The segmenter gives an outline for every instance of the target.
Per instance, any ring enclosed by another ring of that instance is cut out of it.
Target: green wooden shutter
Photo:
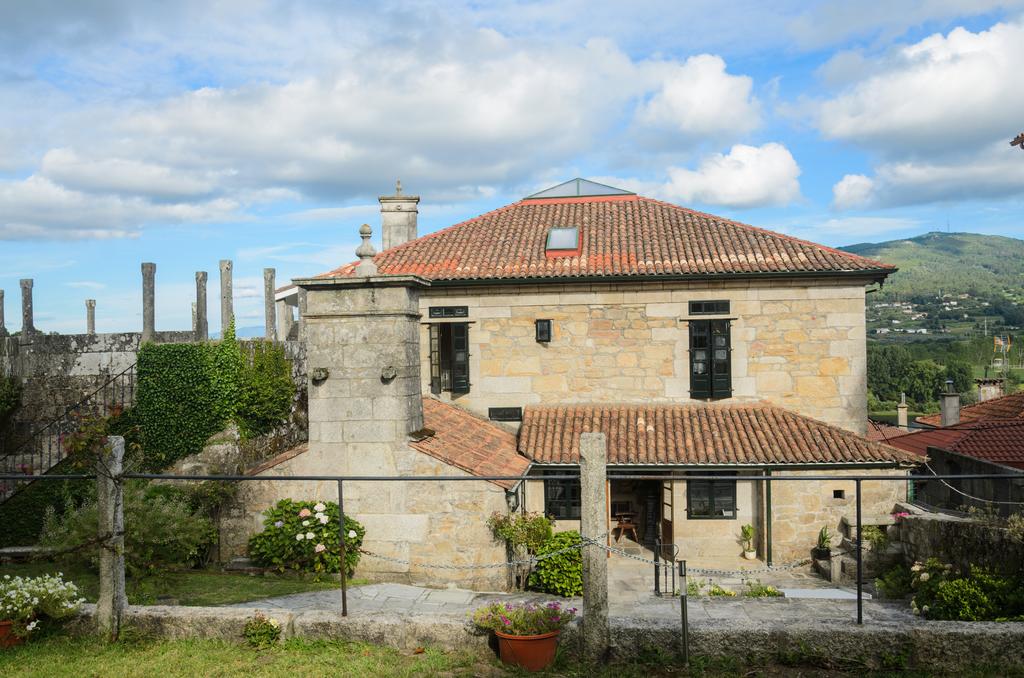
[[[429,326],[430,371],[431,387],[431,392],[436,395],[441,394],[440,355],[440,325],[435,323]]]
[[[690,368],[690,393],[692,399],[707,399],[712,397],[711,368],[710,323],[706,321],[689,321]]]
[[[470,389],[469,374],[468,323],[456,323],[451,325],[451,342],[452,350],[451,359],[452,381],[451,389],[453,393],[468,393]]]

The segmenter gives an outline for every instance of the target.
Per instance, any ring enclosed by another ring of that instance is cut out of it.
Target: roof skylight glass
[[[546,248],[548,250],[574,250],[578,249],[579,237],[578,227],[573,226],[571,227],[554,227],[549,230]]]
[[[533,194],[526,199],[539,199],[596,196],[635,195],[634,193],[581,178],[577,178]]]

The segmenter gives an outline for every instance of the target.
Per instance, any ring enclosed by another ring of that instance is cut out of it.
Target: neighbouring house
[[[503,560],[505,548],[493,541],[483,521],[490,512],[530,509],[554,515],[561,529],[574,527],[580,511],[579,481],[544,478],[578,473],[578,437],[589,430],[606,433],[610,467],[609,530],[624,522],[635,527],[618,542],[640,550],[658,539],[678,547],[681,558],[735,562],[741,525],[756,525],[759,556],[779,563],[806,555],[823,524],[833,529],[853,511],[854,483],[843,476],[870,471],[893,479],[864,484],[864,515],[887,515],[905,495],[907,471],[920,457],[866,438],[865,286],[882,283],[894,267],[848,253],[578,178],[435,233],[416,237],[417,196],[382,196],[383,252],[372,248],[370,226],[362,226],[358,261],[278,290],[278,307],[294,321],[306,346],[309,376],[309,444],[263,464],[255,473],[282,475],[528,475],[529,481],[350,482],[345,485],[345,509],[367,525],[366,549],[396,560],[364,559],[360,575],[410,581],[452,582],[482,588],[503,585],[505,574],[494,570],[430,571],[423,564],[488,564]],[[250,511],[230,532],[242,536],[255,528],[255,512],[283,496],[337,497],[334,482],[247,482],[242,499]],[[738,474],[828,474],[834,481],[738,481],[723,477]],[[711,475],[711,480],[634,481],[615,477],[634,472],[660,476]]]

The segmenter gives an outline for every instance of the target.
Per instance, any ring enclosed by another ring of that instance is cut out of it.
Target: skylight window
[[[578,227],[573,226],[571,227],[554,227],[549,230],[546,248],[547,251],[574,251],[579,249],[579,236]]]

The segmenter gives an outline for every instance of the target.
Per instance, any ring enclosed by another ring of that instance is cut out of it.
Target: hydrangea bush
[[[44,575],[37,577],[25,577],[5,575],[0,581],[0,620],[13,622],[12,629],[15,635],[23,637],[37,630],[48,621],[60,620],[76,615],[85,599],[80,597],[77,586],[69,581],[64,581],[62,573],[55,575]]]
[[[281,571],[291,570],[315,573],[336,573],[340,572],[339,511],[338,503],[330,502],[298,501],[283,499],[264,513],[264,530],[250,538],[248,548],[250,556],[257,565]],[[351,577],[360,558],[360,551],[365,531],[364,527],[349,516],[345,516],[346,573]]]
[[[576,608],[563,608],[559,602],[555,601],[543,605],[530,603],[526,604],[517,604],[496,602],[476,609],[472,614],[472,622],[479,629],[485,631],[498,631],[511,635],[523,636],[538,635],[560,630],[573,620],[577,612]]]
[[[994,620],[999,621],[1024,621],[1024,582],[1018,577],[1007,577],[995,575],[977,567],[972,567],[967,575],[956,571],[951,564],[945,564],[934,557],[923,563],[915,563],[911,568],[911,586],[914,591],[911,607],[913,613],[931,619],[970,621]]]

